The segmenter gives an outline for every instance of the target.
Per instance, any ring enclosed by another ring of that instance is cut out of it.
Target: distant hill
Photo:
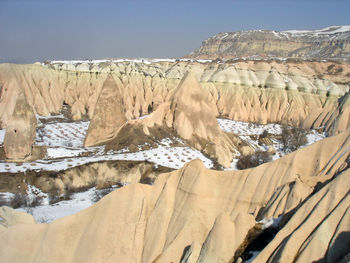
[[[282,32],[267,30],[256,30],[233,32],[220,33],[202,42],[201,47],[187,56],[187,57],[199,59],[211,59],[222,58],[226,59],[237,58],[272,58],[276,57],[283,58],[325,59],[335,59],[350,60],[350,25],[332,26],[319,30],[310,31],[308,30],[297,31],[299,30],[280,31]]]

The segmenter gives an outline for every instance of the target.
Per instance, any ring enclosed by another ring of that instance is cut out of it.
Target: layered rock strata
[[[27,193],[28,185],[35,186],[45,193],[56,195],[66,194],[68,192],[75,192],[94,187],[98,189],[102,189],[110,187],[114,185],[125,185],[133,183],[144,182],[152,183],[159,174],[173,169],[161,167],[155,168],[152,163],[137,161],[106,161],[104,162],[97,162],[84,165],[57,172],[39,171],[41,172],[27,171],[24,175],[23,173],[11,174],[4,173],[0,175],[0,192]]]
[[[160,105],[157,110],[150,115],[147,119],[141,121],[144,130],[146,134],[150,135],[149,129],[157,125],[162,126],[166,126],[175,130],[178,135],[189,143],[193,147],[206,153],[212,158],[217,160],[219,164],[229,168],[232,161],[234,151],[238,152],[233,142],[220,128],[216,119],[217,114],[214,110],[216,109],[215,103],[208,91],[203,89],[193,73],[187,72],[181,81],[169,101]]]
[[[79,63],[75,64],[53,63],[46,66],[38,65],[23,65],[1,64],[0,69],[1,101],[0,106],[0,115],[2,126],[6,127],[20,92],[24,93],[28,102],[38,114],[43,115],[59,113],[64,102],[71,106],[72,119],[78,119],[86,114],[92,119],[104,83],[110,73],[121,90],[121,98],[126,118],[131,119],[155,110],[161,103],[169,101],[175,89],[187,71],[192,71],[200,81],[202,87],[208,91],[216,105],[213,111],[224,117],[232,118],[237,120],[262,123],[287,121],[293,123],[299,123],[306,128],[319,128],[327,125],[328,129],[331,133],[343,131],[347,127],[332,128],[331,117],[340,105],[338,99],[347,92],[350,73],[350,66],[344,63],[322,62],[310,62],[246,61],[222,64],[214,62],[208,63],[188,62],[184,61],[176,62],[169,61],[146,63],[137,63],[132,61],[122,62],[111,62],[101,63]]]
[[[228,32],[220,33],[204,41],[199,49],[190,54],[188,57],[205,59],[253,57],[277,57],[284,58],[291,57],[296,58],[331,59],[350,59],[350,26],[333,26],[318,30],[311,31],[309,30],[296,31],[298,30],[283,31],[281,32],[269,30],[256,30],[233,32]]]

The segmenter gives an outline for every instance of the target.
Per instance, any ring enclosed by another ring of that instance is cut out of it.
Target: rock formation
[[[67,192],[76,192],[89,188],[95,187],[98,189],[108,188],[114,185],[124,185],[144,181],[153,182],[157,175],[166,171],[170,171],[173,169],[167,168],[161,168],[155,169],[154,165],[151,163],[140,161],[117,161],[113,161],[97,162],[79,166],[58,172],[41,172],[37,173],[32,171],[27,171],[25,175],[25,181],[22,174],[1,174],[0,181],[0,192],[18,192],[21,188],[24,193],[28,190],[28,185],[34,186],[41,190],[42,192],[50,194],[51,193],[59,195]]]
[[[319,191],[305,201],[296,211],[285,227],[281,229],[272,241],[258,256],[253,262],[319,262],[340,262],[343,257],[349,252],[350,236],[349,232],[350,228],[350,196],[349,192],[350,184],[350,171],[346,170],[325,186]]]
[[[63,105],[69,109],[72,120],[90,119],[90,124],[84,146],[105,145],[106,152],[113,146],[138,150],[139,145],[150,147],[166,136],[180,137],[190,146],[200,150],[223,166],[228,167],[239,148],[240,140],[221,131],[216,120],[218,116],[235,120],[259,123],[285,123],[310,128],[322,128],[332,136],[276,160],[250,169],[235,171],[218,171],[206,169],[200,160],[188,162],[180,170],[153,170],[153,164],[146,162],[126,164],[121,161],[92,163],[59,172],[29,172],[24,176],[3,174],[0,183],[8,188],[25,188],[26,183],[38,186],[45,192],[55,191],[59,193],[88,186],[107,187],[117,182],[130,184],[116,190],[91,207],[74,215],[59,219],[49,224],[37,224],[31,215],[0,206],[0,262],[182,262],[242,262],[253,240],[267,230],[263,220],[279,218],[277,233],[252,262],[346,262],[350,255],[350,179],[350,108],[349,97],[350,75],[350,26],[334,26],[316,31],[287,31],[281,32],[262,30],[219,34],[203,42],[202,46],[187,59],[171,60],[117,60],[68,62],[60,61],[29,65],[0,64],[0,127],[6,129],[4,151],[9,161],[26,161],[31,156],[37,122],[35,114],[46,116],[61,113]],[[152,179],[152,186],[136,183],[145,178]],[[148,118],[136,119],[148,113]]]
[[[4,141],[4,148],[7,159],[13,161],[19,161],[23,160],[31,155],[34,142],[35,141],[37,121],[35,115],[31,106],[27,102],[24,96],[22,95],[18,97],[12,115],[9,120],[7,124],[5,136]]]
[[[119,129],[126,121],[124,110],[122,102],[122,93],[120,89],[120,85],[117,85],[111,74],[108,76],[104,83],[93,114],[84,143],[85,147],[100,145],[107,141],[112,139],[117,133]]]
[[[195,148],[203,151],[213,158],[218,160],[218,163],[226,167],[230,166],[233,157],[232,153],[237,151],[233,142],[221,130],[216,119],[217,114],[216,110],[216,106],[209,92],[201,88],[201,87],[194,74],[188,71],[181,81],[169,101],[159,106],[159,108],[146,119],[142,121],[145,126],[146,133],[150,134],[147,130],[157,124],[166,126],[174,129],[179,136],[189,142],[189,144]]]
[[[1,207],[0,208],[0,218],[3,220],[0,220],[0,234],[8,228],[13,226],[26,224],[33,225],[36,223],[34,217],[24,212],[15,211],[15,210],[9,207],[3,206]]]
[[[92,63],[84,62],[75,64],[53,63],[45,66],[39,65],[22,65],[0,64],[0,82],[2,89],[0,107],[0,115],[2,126],[6,127],[18,96],[21,92],[25,93],[28,102],[39,115],[46,115],[59,113],[64,102],[70,106],[73,119],[78,119],[86,114],[92,119],[102,88],[108,74],[111,74],[120,88],[125,115],[128,120],[149,113],[149,109],[154,110],[162,103],[168,101],[184,75],[188,71],[194,72],[203,89],[208,90],[216,106],[216,111],[219,115],[237,120],[261,123],[280,122],[287,118],[292,123],[299,123],[306,128],[319,128],[327,125],[328,129],[334,133],[330,123],[330,118],[339,105],[338,99],[349,90],[349,83],[350,67],[346,63],[299,61],[245,61],[221,64],[216,62],[202,63],[187,61],[173,62],[169,61],[146,63],[138,63],[131,61],[124,62],[109,62],[107,67],[104,63]]]
[[[0,232],[0,262],[9,262],[88,262],[209,262],[218,261],[227,262],[237,260],[240,255],[235,253],[245,245],[248,233],[259,229],[259,224],[254,221],[257,217],[278,216],[295,213],[273,240],[261,253],[254,262],[291,262],[295,259],[299,262],[310,262],[324,258],[331,260],[341,259],[350,251],[344,246],[348,240],[348,232],[350,227],[348,221],[350,202],[347,160],[349,155],[350,133],[347,131],[336,136],[328,138],[273,162],[264,164],[256,168],[239,171],[220,172],[206,169],[200,161],[196,160],[187,164],[180,170],[160,175],[153,186],[134,184],[118,189],[93,206],[77,214],[60,219],[49,224],[19,225],[7,228]],[[275,193],[286,187],[293,190],[277,199]]]
[[[268,30],[256,30],[220,33],[204,41],[199,49],[190,54],[188,57],[206,59],[227,58],[225,59],[248,57],[273,57],[286,58],[290,57],[294,58],[321,59],[350,59],[350,26],[333,26],[318,30],[310,31],[304,30],[300,31],[294,30],[280,32]]]

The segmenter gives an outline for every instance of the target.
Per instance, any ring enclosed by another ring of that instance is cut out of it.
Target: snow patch
[[[0,129],[0,144],[3,144],[4,143],[4,139],[6,131],[6,129]]]
[[[266,229],[271,227],[275,227],[274,228],[278,227],[280,220],[281,222],[282,215],[281,217],[275,218],[266,218],[258,222],[258,223],[262,224],[262,229]]]

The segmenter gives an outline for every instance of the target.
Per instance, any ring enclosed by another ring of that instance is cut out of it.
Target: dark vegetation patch
[[[265,229],[257,228],[250,231],[249,232],[245,242],[246,246],[243,244],[237,252],[236,259],[239,255],[243,261],[249,260],[253,255],[252,251],[253,252],[256,251],[260,251],[264,249],[272,240],[278,232],[280,228],[273,226],[270,227]]]
[[[6,156],[5,152],[4,147],[3,145],[0,145],[0,160],[6,160]]]
[[[41,205],[43,200],[43,196],[39,196],[35,195],[31,198],[27,195],[22,193],[16,193],[13,197],[9,203],[9,206],[15,209],[17,208],[26,207],[34,207],[39,206]]]
[[[90,163],[60,171],[29,171],[18,173],[0,173],[0,192],[9,192],[17,194],[26,195],[27,189],[27,185],[32,185],[37,187],[48,194],[50,204],[51,203],[55,203],[59,201],[71,199],[72,194],[79,192],[85,191],[93,187],[104,188],[108,188],[119,183],[118,181],[109,181],[102,185],[97,186],[95,181],[87,183],[85,186],[72,188],[67,184],[64,189],[57,189],[54,183],[56,178],[64,177],[68,174],[72,172],[78,176],[86,169],[93,169],[92,166],[96,163]],[[170,168],[161,166],[155,166],[151,163],[143,161],[114,160],[116,161],[100,161],[101,163],[105,162],[110,167],[112,167],[121,174],[130,172],[130,170],[136,168],[143,163],[146,163],[143,170],[140,170],[141,174],[141,183],[152,184],[157,176],[162,173],[170,172],[174,170]],[[0,204],[8,202],[0,196]]]
[[[235,252],[233,259],[230,260],[230,262],[236,262],[236,260],[240,257],[245,260],[250,258],[248,253],[248,257],[246,256],[248,249],[249,245],[263,232],[262,228],[260,224],[256,224],[253,228],[249,230],[245,239]]]
[[[102,189],[99,189],[94,192],[94,197],[93,195],[92,201],[96,203],[97,202],[105,196],[113,191],[117,188],[121,187],[122,185],[118,186],[120,187],[110,187]]]
[[[130,152],[135,152],[139,151],[138,145],[143,147],[147,144],[151,148],[157,148],[159,143],[162,139],[169,138],[174,142],[172,147],[180,146],[184,146],[183,144],[176,142],[176,138],[178,138],[175,131],[167,127],[160,126],[156,126],[149,129],[150,135],[147,135],[144,133],[142,125],[136,125],[126,124],[120,131],[117,137],[106,143],[105,152],[107,152],[111,150],[116,151],[123,149],[128,148]]]
[[[241,170],[255,167],[267,162],[270,162],[272,159],[271,153],[264,151],[256,151],[254,154],[243,156],[238,160],[237,164],[237,168]]]
[[[306,135],[307,135],[307,131],[297,126],[289,127],[285,125],[282,126],[281,140],[283,147],[283,151],[287,153],[292,152],[298,149],[303,145],[305,145],[308,141]]]

